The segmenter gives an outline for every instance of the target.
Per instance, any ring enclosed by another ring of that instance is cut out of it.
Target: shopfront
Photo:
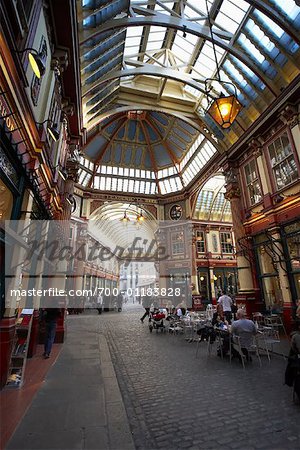
[[[286,261],[288,272],[287,274],[289,279],[291,295],[295,307],[297,301],[300,297],[300,222],[299,220],[292,223],[288,224],[283,227],[281,231],[284,251],[286,255]]]

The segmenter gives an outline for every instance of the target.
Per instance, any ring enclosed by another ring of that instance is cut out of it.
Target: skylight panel
[[[249,55],[254,59],[260,64],[265,60],[265,57],[264,56],[246,36],[244,33],[241,33],[239,37],[238,41],[243,48],[245,48]]]
[[[255,15],[258,16],[261,21],[265,24],[266,28],[274,34],[279,38],[281,38],[284,33],[284,30],[280,27],[268,17],[264,14],[258,10],[255,10]]]
[[[217,16],[216,18],[216,22],[222,26],[225,30],[233,34],[235,33],[239,26],[239,25],[237,22],[230,18],[225,14],[224,14],[220,11]]]
[[[269,52],[270,52],[274,49],[275,45],[265,34],[263,30],[251,19],[250,18],[247,22],[245,27],[248,32],[258,41],[259,41],[260,45],[264,46],[265,49]]]
[[[133,192],[134,188],[134,180],[130,179],[128,185],[128,190],[131,192]]]
[[[146,50],[147,52],[150,51],[157,51],[161,50],[161,45],[162,41],[157,41],[159,42],[154,41],[153,42],[149,42],[148,41]]]
[[[172,50],[176,57],[180,59],[182,62],[187,63],[191,55],[187,53],[184,49],[174,42],[173,47],[172,45]]]
[[[192,54],[194,50],[194,45],[196,44],[191,43],[186,39],[179,35],[177,31],[177,33],[173,45],[178,46],[186,51],[186,53]]]
[[[101,177],[100,180],[100,190],[105,190],[106,184],[106,182],[105,177]]]
[[[128,189],[128,184],[129,180],[128,179],[124,179],[123,188],[123,189],[125,193]]]
[[[130,37],[136,36],[140,38],[142,38],[141,37],[143,33],[143,27],[141,26],[131,26],[133,27],[128,27],[126,30],[126,41],[127,43],[127,39],[132,38]]]
[[[280,10],[292,20],[294,20],[300,12],[300,7],[296,5],[294,0],[271,0],[271,2],[277,6]]]
[[[188,0],[187,4],[188,3],[191,6],[202,12],[204,14],[206,14],[207,10],[206,8],[206,4],[205,0]],[[212,1],[210,0],[208,0],[208,6],[210,12],[210,10],[212,5]]]
[[[220,24],[225,30],[230,32],[234,34],[238,28],[243,19],[244,19],[245,13],[249,7],[249,4],[245,10],[239,7],[241,3],[247,3],[245,2],[236,1],[234,2],[226,0],[222,4],[218,16],[217,14],[216,22]]]

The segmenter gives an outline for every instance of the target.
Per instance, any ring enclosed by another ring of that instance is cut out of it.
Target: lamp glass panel
[[[28,56],[29,62],[33,71],[37,78],[41,78],[42,75],[36,58],[34,54],[30,53],[29,54]]]

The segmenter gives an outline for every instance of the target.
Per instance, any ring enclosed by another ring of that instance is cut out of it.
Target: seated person
[[[243,353],[246,357],[247,361],[252,361],[248,351],[253,343],[253,337],[257,332],[254,322],[252,320],[246,319],[246,312],[242,309],[238,309],[237,314],[237,320],[232,323],[231,328],[231,332],[233,336],[236,335],[240,337],[240,341],[241,347]]]

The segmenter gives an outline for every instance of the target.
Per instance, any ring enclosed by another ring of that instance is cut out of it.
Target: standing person
[[[223,294],[219,297],[218,301],[218,305],[221,305],[225,318],[230,325],[232,317],[232,312],[231,308],[232,304],[232,299],[224,292],[221,293]]]
[[[116,303],[118,312],[121,312],[122,310],[123,300],[123,296],[121,292],[120,291],[116,299]]]
[[[96,308],[98,311],[99,316],[101,313],[102,315],[102,310],[103,300],[102,296],[99,294],[96,299],[96,306],[97,304]]]
[[[141,319],[142,324],[147,315],[149,318],[151,304],[152,302],[152,297],[147,295],[143,297],[142,303],[145,310],[145,312]]]
[[[46,332],[44,347],[44,351],[43,355],[45,359],[49,359],[50,355],[55,338],[56,333],[57,321],[58,319],[61,315],[61,310],[58,308],[47,308],[43,311],[45,312]]]

